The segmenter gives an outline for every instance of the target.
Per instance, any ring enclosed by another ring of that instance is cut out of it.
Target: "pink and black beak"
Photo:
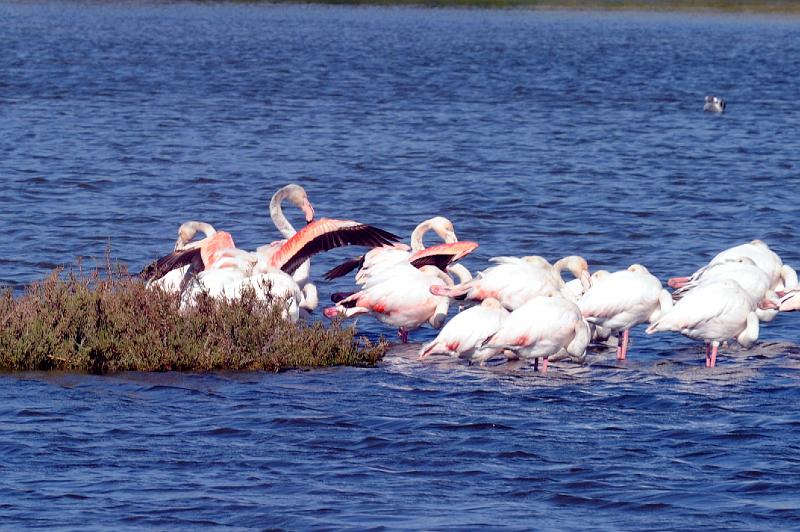
[[[314,214],[315,214],[313,206],[307,198],[305,198],[302,203],[301,208],[304,213],[305,217],[306,223],[309,224],[314,221]]]

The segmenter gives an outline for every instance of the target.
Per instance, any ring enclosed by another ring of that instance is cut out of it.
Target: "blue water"
[[[230,231],[246,249],[278,238],[265,212],[269,196],[285,182],[303,183],[320,216],[359,219],[406,236],[420,220],[438,214],[452,218],[459,236],[482,245],[464,264],[475,271],[499,254],[584,255],[592,268],[620,269],[641,262],[662,279],[691,272],[723,248],[755,238],[764,239],[789,263],[799,267],[796,193],[800,180],[800,148],[797,75],[800,70],[800,19],[788,17],[279,6],[240,4],[0,3],[0,283],[18,290],[60,264],[101,262],[106,246],[133,270],[171,249],[179,223],[198,218]],[[750,350],[725,351],[712,371],[703,367],[703,346],[677,335],[647,336],[637,327],[628,361],[617,363],[611,350],[594,349],[586,366],[556,363],[545,378],[514,364],[479,369],[440,359],[422,365],[414,359],[418,343],[434,337],[430,329],[412,332],[412,346],[395,348],[378,368],[259,373],[78,375],[33,373],[0,375],[0,527],[127,528],[422,528],[597,529],[800,529],[800,315],[782,315],[762,328],[760,342]],[[704,95],[717,94],[729,101],[726,115],[701,113]],[[312,261],[316,276],[353,252],[338,250]],[[368,336],[394,333],[369,318],[357,323]],[[349,278],[319,285],[323,296],[351,287]]]

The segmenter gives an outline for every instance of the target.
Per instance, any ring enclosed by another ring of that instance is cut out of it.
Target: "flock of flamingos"
[[[478,247],[478,243],[458,240],[451,221],[439,216],[420,223],[412,233],[410,246],[398,242],[401,238],[375,227],[354,221],[314,218],[314,210],[303,187],[292,183],[275,192],[270,203],[270,216],[284,238],[250,252],[236,248],[232,236],[205,223],[190,221],[181,225],[173,252],[152,263],[140,273],[149,285],[180,294],[182,309],[191,307],[202,293],[215,298],[238,298],[247,286],[262,299],[281,305],[284,317],[296,321],[319,305],[318,291],[310,278],[310,257],[316,253],[351,244],[371,248],[366,254],[342,264],[324,274],[327,280],[355,271],[357,291],[332,294],[333,306],[324,309],[325,317],[370,315],[397,329],[402,342],[407,342],[409,332],[427,323],[441,333],[420,349],[420,360],[437,353],[460,357],[482,364],[494,357],[531,359],[536,369],[546,373],[548,361],[567,359],[582,362],[590,342],[617,342],[617,359],[626,359],[630,328],[649,321],[648,334],[671,330],[706,343],[706,366],[714,367],[720,344],[731,339],[748,348],[758,339],[760,321],[771,321],[779,311],[800,310],[800,290],[796,272],[759,239],[723,251],[690,276],[669,279],[670,292],[643,265],[635,264],[622,271],[590,271],[584,258],[568,256],[552,264],[538,256],[492,258],[493,265],[473,276],[459,261]],[[285,199],[303,211],[307,225],[297,232],[281,210]],[[444,242],[426,249],[422,236],[433,230]],[[449,306],[455,301],[463,310],[445,324]],[[564,269],[575,277],[567,283],[561,278]]]

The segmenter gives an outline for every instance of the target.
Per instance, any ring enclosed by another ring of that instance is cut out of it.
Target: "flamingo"
[[[174,257],[174,253],[162,258],[162,262],[156,261],[145,267],[139,275],[147,280],[147,287],[158,287],[168,292],[178,294],[182,291],[191,275],[198,270],[202,270],[202,263],[189,263],[174,269],[169,262]],[[204,222],[192,221],[187,221],[178,228],[178,237],[173,251],[183,251],[191,247],[200,247],[217,232],[212,225]],[[198,232],[204,233],[204,238],[198,241],[193,241]],[[162,276],[157,275],[162,271],[167,273]]]
[[[472,307],[456,315],[447,323],[435,339],[421,348],[419,356],[420,361],[432,354],[443,354],[476,360],[482,364],[495,354],[496,350],[483,347],[484,342],[498,331],[504,321],[510,313],[495,298],[487,298],[482,301],[481,305]]]
[[[714,367],[720,343],[729,339],[734,339],[744,347],[750,347],[759,337],[759,321],[754,308],[774,308],[777,304],[770,298],[755,304],[750,296],[739,283],[731,279],[721,279],[701,284],[689,291],[669,310],[651,324],[646,330],[647,334],[664,331],[676,331],[692,339],[703,340],[706,344],[706,367]]]
[[[252,253],[252,260],[245,266],[237,265],[229,267],[222,267],[205,270],[192,279],[192,281],[182,295],[181,309],[185,310],[194,305],[202,293],[216,299],[226,298],[232,300],[239,299],[245,290],[253,289],[258,300],[270,302],[281,301],[283,305],[281,311],[284,318],[294,322],[299,320],[303,295],[297,282],[288,274],[281,270],[269,267]]]
[[[418,269],[408,263],[397,265],[391,275],[339,301],[336,305],[325,309],[324,315],[329,318],[341,315],[346,318],[363,314],[370,314],[382,322],[397,328],[402,343],[407,343],[409,331],[416,329],[426,323],[437,329],[442,327],[449,307],[449,302],[447,298],[435,296],[430,293],[430,287],[445,284],[452,284],[450,277],[436,267],[427,265]]]
[[[205,229],[199,225],[187,226],[184,233],[179,232],[179,242],[185,242],[171,253],[145,268],[139,275],[147,280],[156,280],[172,270],[191,264],[200,272],[191,290],[185,290],[183,307],[191,305],[200,290],[206,290],[212,294],[222,295],[231,292],[238,295],[241,283],[261,283],[266,275],[272,279],[270,284],[281,287],[287,281],[277,272],[281,271],[291,276],[314,254],[347,245],[380,246],[395,243],[399,237],[375,227],[350,220],[321,219],[310,223],[284,241],[278,241],[268,247],[268,253],[261,249],[255,254],[236,248],[232,236],[227,232],[208,230],[204,239],[194,242],[185,243],[195,236],[189,232]],[[271,213],[277,208],[276,223],[282,231],[288,232],[288,220],[284,223],[280,203],[284,197],[296,201],[309,219],[313,217],[313,210],[300,186],[282,188],[282,193],[273,198]],[[244,281],[255,272],[259,272],[257,278]],[[296,300],[301,304],[305,302],[302,297]],[[288,291],[294,293],[294,286]]]
[[[317,253],[346,245],[361,245],[372,246],[390,244],[399,238],[381,229],[354,221],[344,220],[320,219],[309,224],[283,243],[272,247],[269,254],[261,253],[249,253],[234,247],[231,238],[229,247],[222,249],[218,248],[207,254],[215,260],[209,263],[205,260],[206,252],[204,246],[200,247],[204,263],[209,272],[198,276],[199,285],[213,294],[224,293],[231,290],[235,293],[239,284],[245,282],[244,278],[250,276],[256,267],[263,273],[282,271],[290,276],[309,258]],[[193,290],[187,295],[189,303],[197,292]],[[221,261],[216,268],[209,268],[217,261]]]
[[[679,283],[680,287],[673,292],[673,299],[679,299],[689,291],[701,284],[721,279],[733,279],[748,293],[755,305],[772,293],[769,276],[750,258],[745,255],[735,259],[725,259],[721,261],[713,262],[697,272],[690,281]],[[756,313],[760,321],[767,322],[772,320],[779,311],[775,309],[766,309],[756,308]]]
[[[371,279],[380,277],[397,264],[407,262],[417,267],[425,265],[434,265],[443,270],[447,269],[457,275],[460,281],[471,279],[471,275],[465,267],[454,263],[475,250],[478,246],[476,242],[458,241],[452,222],[445,217],[437,216],[419,223],[411,235],[411,244],[410,248],[404,244],[398,244],[373,249],[366,254],[344,262],[325,273],[325,278],[329,280],[343,276],[356,268],[360,268],[356,275],[356,283],[363,286]],[[444,243],[426,248],[423,241],[424,235],[432,230],[443,239]]]
[[[585,260],[577,256],[564,257],[553,266],[547,260],[539,256],[519,257],[495,257],[489,260],[498,264],[481,272],[472,280],[450,287],[432,287],[432,293],[457,299],[465,299],[473,301],[480,301],[488,297],[496,298],[507,310],[515,310],[532,298],[554,291],[561,291],[565,294],[570,294],[560,276],[561,269],[569,269],[588,288],[589,282],[588,266]]]
[[[671,294],[662,288],[662,283],[641,264],[635,264],[624,270],[597,276],[590,287],[577,302],[584,318],[601,329],[601,335],[618,335],[617,359],[623,361],[626,357],[629,339],[629,330],[638,324],[654,320],[672,307]]]
[[[542,359],[541,373],[547,373],[548,357],[563,351],[572,358],[582,360],[591,337],[588,323],[582,318],[581,311],[575,303],[562,297],[559,291],[553,291],[548,294],[534,297],[512,312],[505,320],[498,331],[484,343],[484,350],[494,349],[496,354],[502,350],[510,350],[521,358],[534,359],[534,368],[539,370],[538,360]]]
[[[304,188],[297,184],[292,183],[284,186],[274,193],[270,201],[269,208],[270,218],[284,239],[258,248],[255,253],[263,254],[266,259],[290,238],[295,235],[297,231],[283,212],[282,204],[286,199],[302,211],[307,224],[313,221],[315,212]],[[310,259],[301,264],[292,276],[299,286],[303,294],[301,308],[308,312],[313,311],[318,305],[319,301],[317,288],[310,280]]]
[[[702,274],[705,269],[714,264],[730,260],[735,260],[741,257],[748,257],[769,276],[770,284],[769,288],[777,292],[790,290],[798,286],[797,274],[793,268],[784,264],[779,256],[771,250],[767,244],[760,240],[752,240],[751,242],[735,246],[719,253],[705,266],[699,269],[691,277],[675,277],[670,279],[668,283],[671,288],[679,288],[682,284],[693,281]]]

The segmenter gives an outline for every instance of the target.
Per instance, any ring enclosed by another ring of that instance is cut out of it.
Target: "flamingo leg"
[[[548,363],[548,357],[544,356],[546,357],[542,357],[542,362],[541,373],[545,374],[547,373]]]
[[[398,330],[398,336],[399,336],[402,343],[408,343],[408,336],[409,332],[406,328],[402,327],[401,326]]]
[[[718,351],[719,343],[715,341],[710,344],[707,347],[706,363],[706,367],[715,367],[716,359]]]
[[[627,352],[629,341],[629,331],[625,330],[624,332],[620,332],[618,335],[617,360],[625,360]]]

